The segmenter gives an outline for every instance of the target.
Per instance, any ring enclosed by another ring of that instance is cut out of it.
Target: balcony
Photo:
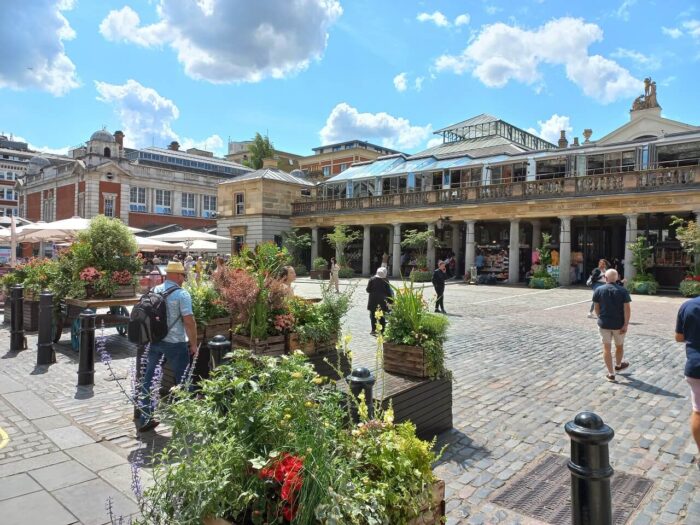
[[[629,194],[639,194],[690,189],[700,189],[696,176],[700,171],[698,166],[681,167],[585,176],[478,186],[468,186],[426,191],[352,198],[299,201],[292,203],[292,216],[329,215],[365,210],[400,209],[454,206],[464,204],[477,204],[569,198],[583,198],[593,196]]]

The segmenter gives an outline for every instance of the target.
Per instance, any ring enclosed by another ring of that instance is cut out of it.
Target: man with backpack
[[[146,308],[139,304],[134,308],[148,312],[144,315],[150,316],[146,330],[146,338],[150,343],[147,359],[147,364],[141,387],[141,411],[139,432],[146,432],[157,427],[159,422],[152,417],[153,408],[151,400],[151,391],[160,387],[159,381],[153,381],[157,366],[165,359],[170,365],[174,372],[176,384],[180,384],[190,361],[190,355],[194,356],[197,351],[197,334],[190,293],[180,288],[186,279],[186,271],[181,262],[172,261],[167,264],[165,282],[143,296],[141,303],[147,302]],[[166,319],[161,319],[163,299],[165,303]],[[153,305],[152,311],[148,311],[148,304]],[[136,315],[132,311],[132,321]]]

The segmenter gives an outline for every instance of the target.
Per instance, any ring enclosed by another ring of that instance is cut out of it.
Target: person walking
[[[600,259],[597,266],[591,273],[588,279],[586,284],[591,288],[595,294],[596,289],[602,286],[606,283],[605,277],[605,273],[608,268],[607,261],[604,259]],[[590,307],[588,318],[595,318],[594,312],[594,303],[592,300]]]
[[[376,315],[377,309],[381,310],[382,314],[378,320],[381,325],[381,331],[384,332],[386,325],[386,314],[389,310],[389,302],[391,297],[393,297],[393,291],[387,279],[387,268],[381,267],[376,270],[376,275],[369,279],[366,291],[369,295],[367,308],[369,311],[371,326],[371,335],[376,335],[376,326],[377,320]]]
[[[597,288],[593,295],[593,301],[598,320],[599,331],[603,346],[603,356],[607,371],[606,379],[612,382],[616,380],[615,373],[629,368],[629,362],[624,360],[624,340],[627,332],[631,314],[631,300],[629,292],[623,287],[617,284],[619,276],[616,270],[610,269],[605,272],[606,284]],[[613,360],[611,350],[613,340],[616,348],[615,355],[615,364]]]
[[[700,469],[700,296],[683,303],[678,312],[674,339],[678,342],[685,342],[686,360],[684,374],[689,385],[691,396],[691,412],[690,421],[691,433],[698,448],[698,456],[695,462]]]
[[[444,308],[444,300],[445,282],[447,278],[446,267],[445,261],[438,261],[438,268],[433,271],[432,282],[436,295],[435,312],[445,314],[447,313]]]
[[[330,279],[329,286],[334,286],[336,293],[340,293],[339,286],[339,275],[340,267],[337,263],[335,257],[331,257],[330,262]]]
[[[160,389],[160,380],[154,381],[155,371],[165,358],[173,369],[176,385],[181,383],[186,370],[190,363],[190,356],[194,356],[197,352],[197,330],[192,308],[192,300],[190,294],[185,290],[181,288],[186,278],[186,272],[184,266],[178,262],[169,262],[166,268],[165,282],[155,287],[153,292],[165,295],[167,307],[167,322],[168,330],[167,334],[161,341],[150,344],[147,357],[147,364],[141,388],[142,395],[140,405],[141,411],[139,432],[146,432],[157,427],[159,423],[152,415],[154,408],[151,401],[154,389]]]

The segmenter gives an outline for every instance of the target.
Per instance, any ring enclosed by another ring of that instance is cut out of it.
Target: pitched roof
[[[295,176],[282,170],[271,168],[261,168],[261,169],[236,177],[226,182],[228,183],[233,182],[262,179],[308,186],[315,186],[315,183],[303,178]]]
[[[500,119],[488,114],[484,113],[471,118],[446,127],[435,131],[434,134],[439,134],[443,132],[461,128],[469,126],[499,121]]]
[[[457,156],[467,155],[471,157],[481,157],[502,154],[517,154],[528,150],[505,138],[498,136],[489,136],[484,138],[464,140],[444,143],[411,156],[410,159],[421,158],[431,156],[438,158],[447,158]]]

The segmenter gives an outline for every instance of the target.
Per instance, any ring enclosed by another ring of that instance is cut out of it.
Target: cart
[[[108,308],[109,312],[96,314],[96,327],[116,327],[118,333],[123,336],[127,334],[129,316],[129,312],[126,307],[139,303],[140,297],[132,297],[130,298],[86,299],[66,299],[62,305],[61,312],[61,320],[56,322],[61,328],[69,324],[71,329],[71,345],[73,350],[78,351],[80,343],[80,314],[88,309],[96,313],[98,309]],[[55,333],[55,343],[60,339],[61,331],[57,329]]]

